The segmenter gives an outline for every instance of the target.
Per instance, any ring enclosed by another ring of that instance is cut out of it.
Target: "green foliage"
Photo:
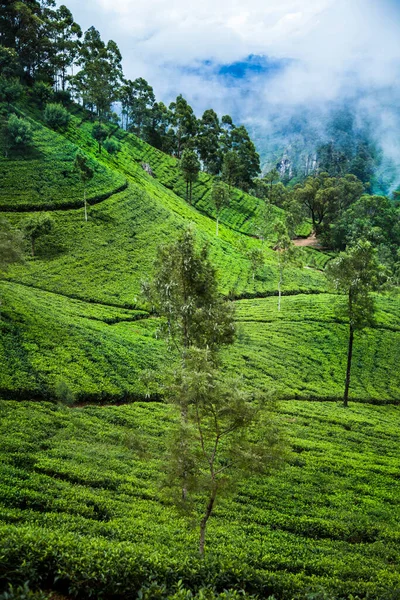
[[[187,201],[192,202],[192,192],[193,182],[195,182],[198,177],[200,170],[200,163],[195,152],[191,148],[187,148],[182,152],[182,157],[180,161],[180,168],[185,179],[187,187],[186,196]]]
[[[54,391],[56,399],[63,405],[67,406],[71,406],[75,403],[75,398],[74,394],[71,389],[66,382],[62,379],[57,379],[55,386]]]
[[[50,210],[57,208],[80,207],[82,203],[82,185],[78,171],[74,171],[74,162],[78,147],[54,132],[36,122],[29,121],[33,137],[33,144],[28,148],[14,149],[7,159],[0,157],[0,209],[10,211],[40,209]],[[95,172],[95,177],[87,185],[88,201],[93,204],[109,196],[126,185],[126,180],[124,176],[97,161],[92,156],[89,163]],[[0,146],[5,152],[7,148],[0,138]]]
[[[21,96],[23,92],[23,88],[17,79],[10,79],[0,75],[0,102],[4,102],[9,105],[17,101]]]
[[[21,262],[23,258],[23,237],[21,231],[13,229],[8,220],[1,216],[0,221],[0,273],[4,272],[8,266],[16,262]]]
[[[104,141],[107,139],[108,135],[108,128],[103,124],[99,122],[96,122],[93,126],[92,130],[92,134],[93,138],[97,141],[98,145],[98,150],[100,154],[101,152],[102,146]]]
[[[44,113],[44,120],[47,125],[53,129],[56,130],[62,129],[68,126],[70,119],[70,114],[67,109],[60,104],[55,103],[51,103],[46,106]]]
[[[232,344],[235,331],[233,320],[233,307],[224,300],[218,291],[215,266],[210,261],[208,246],[204,245],[198,250],[193,230],[188,228],[173,244],[159,247],[155,270],[155,276],[153,282],[145,284],[144,291],[153,309],[160,315],[166,318],[165,334],[182,350],[195,346],[213,351],[218,350],[222,344]]]
[[[31,92],[32,97],[39,107],[41,110],[53,99],[54,93],[52,87],[44,81],[37,81],[34,85]]]
[[[35,243],[38,238],[44,235],[51,233],[54,227],[54,222],[52,218],[49,214],[39,214],[31,217],[26,220],[24,224],[24,233],[26,237],[30,240],[31,244],[31,248],[32,256],[36,255],[35,254]]]
[[[112,138],[108,138],[103,142],[103,146],[109,154],[113,155],[118,153],[121,149],[121,145],[116,139]]]
[[[0,594],[0,600],[48,600],[48,595],[43,592],[35,592],[30,590],[27,582],[22,586],[14,587],[11,583],[7,590],[2,594]]]
[[[222,209],[229,206],[230,198],[229,190],[226,185],[222,182],[215,182],[212,189],[211,194],[211,198],[217,215],[216,226],[216,234],[218,237],[219,229],[219,222],[220,214]]]
[[[277,430],[269,423],[267,428],[260,418],[263,402],[245,393],[239,380],[225,377],[216,369],[209,352],[192,347],[184,356],[183,364],[176,374],[172,383],[167,389],[168,397],[179,411],[180,418],[177,430],[172,437],[167,460],[167,486],[177,486],[181,493],[179,504],[186,510],[193,496],[200,498],[203,506],[203,514],[200,524],[199,553],[204,556],[206,527],[213,513],[216,500],[245,478],[251,477],[254,473],[265,474],[282,462],[283,451]]]
[[[62,594],[83,597],[137,597],[141,592],[151,598],[230,598],[255,596],[307,600],[322,589],[329,598],[394,598],[399,584],[399,500],[397,492],[398,452],[400,424],[399,407],[354,405],[346,412],[335,403],[283,402],[276,416],[285,428],[292,454],[286,469],[267,478],[255,476],[238,485],[235,493],[220,500],[210,521],[208,544],[212,551],[200,562],[197,551],[197,534],[159,491],[158,483],[169,432],[175,419],[171,406],[152,403],[138,403],[126,406],[67,409],[46,403],[1,401],[0,530],[2,557],[1,584],[6,589],[10,580],[15,589],[29,579],[31,590],[48,586]],[[126,442],[129,431],[138,432],[147,448],[144,457]],[[195,516],[201,517],[202,505],[198,505]]]
[[[80,68],[79,73],[73,77],[73,84],[85,105],[93,111],[95,109],[97,116],[101,118],[107,117],[110,113],[112,103],[118,99],[119,88],[122,78],[121,55],[116,43],[111,40],[106,44],[102,40],[99,32],[92,26],[85,33],[81,44],[77,62]]]
[[[324,234],[324,238],[327,244],[332,244],[329,230],[331,225],[341,218],[343,212],[359,199],[363,193],[364,187],[361,181],[359,181],[355,175],[348,174],[343,177],[333,177],[323,171],[319,175],[308,177],[303,184],[296,185],[294,189],[294,199],[300,204],[304,206],[312,220],[314,231],[319,234]]]
[[[32,143],[33,137],[32,129],[30,123],[25,119],[17,117],[15,114],[12,114],[7,121],[5,132],[5,145],[7,154],[9,149],[20,148],[25,148]]]

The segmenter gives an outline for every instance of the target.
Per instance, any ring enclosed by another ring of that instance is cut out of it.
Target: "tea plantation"
[[[262,201],[235,189],[229,207],[222,211],[219,237],[215,236],[215,213],[211,201],[212,177],[202,173],[194,186],[192,207],[185,200],[185,184],[175,160],[116,127],[109,133],[121,144],[118,154],[99,153],[88,121],[75,114],[63,134],[49,130],[27,105],[19,113],[30,119],[35,134],[29,152],[0,158],[0,212],[21,230],[29,216],[47,211],[55,222],[51,232],[37,239],[35,257],[10,268],[0,280],[0,594],[10,584],[72,598],[190,599],[239,598],[314,600],[352,599],[389,600],[400,599],[400,432],[400,300],[395,290],[376,296],[376,323],[355,336],[349,409],[341,407],[346,364],[348,324],[343,311],[345,299],[329,289],[323,269],[332,256],[309,247],[301,250],[302,264],[284,269],[281,310],[277,310],[278,264],[273,238],[258,240]],[[163,487],[165,447],[176,416],[155,388],[150,397],[142,374],[161,370],[173,355],[158,334],[160,322],[142,296],[142,283],[152,279],[157,246],[172,241],[191,222],[200,241],[208,242],[222,293],[235,302],[238,337],[234,345],[223,351],[223,370],[242,376],[245,387],[277,398],[272,411],[287,443],[286,467],[267,477],[253,477],[219,502],[210,522],[205,560],[197,554],[197,524],[177,512]],[[84,220],[82,183],[72,165],[78,148],[87,155],[95,174],[88,186],[89,220]],[[253,273],[249,252],[254,246],[264,251],[265,265]],[[55,398],[60,385],[70,392],[70,405],[60,405]],[[283,213],[274,208],[269,228]],[[307,223],[298,231],[305,236],[310,233]],[[142,162],[150,166],[154,177],[143,169]]]
[[[155,403],[113,407],[60,408],[48,403],[4,401],[0,404],[2,441],[0,498],[1,532],[1,581],[21,582],[79,597],[124,598],[191,598],[178,588],[196,590],[210,585],[218,594],[225,589],[245,590],[246,597],[307,598],[396,598],[400,587],[399,561],[400,501],[398,492],[400,411],[392,406],[353,405],[348,411],[332,403],[284,402],[279,407],[277,416],[292,450],[284,470],[268,478],[254,478],[238,488],[233,498],[220,501],[209,527],[208,552],[203,562],[197,558],[197,531],[172,507],[162,488],[163,451],[173,416],[170,407]]]

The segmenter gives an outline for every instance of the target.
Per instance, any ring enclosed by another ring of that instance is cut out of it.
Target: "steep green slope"
[[[343,316],[345,303],[343,297],[326,294],[314,295],[302,295],[283,298],[281,312],[277,311],[277,303],[275,298],[245,300],[237,303],[237,316],[240,332],[238,342],[227,358],[231,368],[244,374],[251,388],[277,391],[278,397],[318,399],[338,399],[342,396],[346,369],[348,336],[348,324]],[[356,400],[380,403],[389,402],[400,403],[400,373],[398,367],[400,360],[400,302],[398,297],[382,296],[377,298],[376,326],[355,335],[350,396]]]
[[[89,303],[18,284],[1,283],[0,290],[4,305],[0,329],[0,389],[9,397],[43,396],[52,399],[57,383],[62,380],[80,400],[95,402],[115,402],[144,395],[146,391],[140,376],[144,369],[159,369],[165,362],[167,354],[165,344],[156,338],[159,321],[142,311]],[[239,340],[224,353],[225,368],[242,374],[245,382],[251,389],[277,393],[278,397],[310,399],[339,399],[343,392],[343,383],[346,365],[347,325],[336,317],[333,308],[342,298],[326,294],[283,297],[282,310],[278,312],[276,298],[236,301]],[[350,398],[357,401],[400,402],[400,376],[397,366],[400,360],[400,303],[396,298],[378,297],[378,327],[366,331],[356,338]]]
[[[140,163],[152,153],[157,156],[160,168],[167,169],[172,159],[120,130],[115,133],[122,139],[121,151],[116,158],[104,152],[98,154],[96,141],[90,136],[91,126],[74,117],[65,135],[94,158],[100,166],[121,179],[121,171],[129,182],[126,190],[91,208],[89,223],[83,222],[83,208],[74,211],[52,212],[56,223],[55,232],[38,246],[38,259],[10,271],[9,278],[84,299],[132,305],[140,289],[140,281],[149,277],[157,246],[175,237],[178,231],[189,222],[194,223],[201,239],[210,243],[213,258],[219,270],[222,292],[241,296],[274,293],[278,278],[276,253],[265,245],[266,267],[253,281],[247,252],[254,245],[262,246],[260,241],[239,234],[228,227],[221,226],[219,239],[215,235],[215,225],[213,220],[204,215],[143,171]],[[324,290],[326,286],[323,276],[318,271],[294,269],[289,273],[286,290],[291,291],[313,291]],[[12,180],[8,180],[8,186],[4,187],[10,202],[14,202]],[[239,218],[238,213],[233,205],[226,215],[227,221]],[[23,226],[24,214],[10,216],[16,225]],[[62,136],[51,132],[49,136],[60,138],[60,145],[67,143]],[[29,194],[34,189],[27,184],[26,190]],[[209,192],[211,184],[210,178],[206,178]],[[77,201],[81,207],[81,189]],[[280,216],[278,209],[273,218]],[[253,203],[260,201],[248,197]],[[18,198],[12,206],[18,206]],[[38,126],[41,132],[45,128]]]
[[[113,137],[121,143],[121,150],[116,157],[109,159],[111,163],[128,175],[134,176],[138,173],[143,172],[142,163],[149,165],[157,180],[166,188],[171,190],[181,198],[186,199],[186,185],[179,167],[179,161],[175,158],[165,154],[153,147],[134,135],[125,132],[120,129],[114,130]],[[221,211],[221,222],[238,231],[251,235],[257,235],[259,230],[263,204],[264,202],[238,189],[231,188],[230,206]],[[215,218],[215,211],[211,201],[211,191],[214,179],[206,173],[201,172],[197,181],[193,186],[193,205],[200,211]],[[97,154],[97,147],[91,135],[91,124],[74,118],[73,125],[65,134],[77,144],[86,148],[89,152]],[[282,211],[276,207],[272,209],[273,218],[278,218],[282,215]],[[102,159],[107,161],[108,157],[102,152]]]
[[[280,404],[279,417],[292,453],[285,470],[267,478],[254,478],[238,488],[232,498],[220,501],[210,522],[206,560],[197,559],[197,529],[177,514],[160,487],[167,434],[174,418],[170,407],[160,404],[136,404],[123,407],[60,409],[49,404],[1,402],[0,494],[1,584],[10,579],[15,583],[29,580],[31,586],[45,587],[81,597],[123,598],[136,597],[142,586],[151,586],[147,598],[167,598],[181,585],[194,590],[207,584],[219,590],[236,588],[279,600],[321,598],[395,599],[400,587],[399,563],[400,503],[398,492],[400,407],[351,406],[348,410],[334,404],[294,402]]]
[[[78,173],[74,168],[74,160],[78,148],[60,135],[43,126],[39,122],[31,120],[33,131],[33,145],[27,149],[11,152],[7,158],[4,157],[3,140],[0,135],[0,211],[31,211],[37,209],[47,209],[81,207],[83,203],[83,188]],[[100,163],[93,156],[90,163],[94,171],[94,178],[87,184],[87,195],[89,203],[93,203],[101,201],[125,186],[126,180],[124,176]],[[0,131],[5,122],[0,121]]]

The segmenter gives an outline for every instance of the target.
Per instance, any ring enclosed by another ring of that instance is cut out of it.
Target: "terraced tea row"
[[[135,595],[150,579],[172,595],[180,582],[194,591],[207,583],[218,590],[236,588],[265,597],[304,599],[322,592],[330,598],[356,597],[391,598],[400,585],[398,569],[400,501],[397,492],[400,415],[398,407],[351,406],[347,411],[335,404],[282,403],[276,416],[286,433],[287,446],[291,449],[286,469],[268,478],[254,478],[238,488],[232,497],[220,501],[210,522],[207,559],[200,561],[197,556],[197,531],[174,509],[160,486],[167,435],[175,419],[170,407],[153,403],[111,408],[92,407],[70,410],[45,404],[1,402],[0,497],[3,579],[12,572],[13,582],[29,580],[33,586],[46,582],[47,587],[86,598],[100,593],[105,598]]]

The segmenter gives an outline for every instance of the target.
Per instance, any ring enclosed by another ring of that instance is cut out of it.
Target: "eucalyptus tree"
[[[133,81],[129,80],[125,81],[121,89],[121,96],[122,106],[126,119],[126,128],[135,133],[138,137],[143,137],[144,130],[149,127],[152,115],[152,110],[155,103],[155,97],[153,89],[144,78],[138,78]]]
[[[290,238],[286,224],[282,221],[278,221],[274,226],[274,230],[277,237],[274,248],[277,253],[278,261],[278,311],[281,311],[281,302],[283,281],[284,272],[285,268],[291,264],[299,263],[296,251],[297,250]]]
[[[197,135],[198,123],[192,108],[184,98],[182,95],[178,95],[175,102],[170,103],[169,107],[171,118],[171,126],[174,132],[175,149],[175,153],[178,159],[180,159],[183,151],[189,141],[193,139]]]
[[[191,205],[192,201],[192,196],[193,184],[197,179],[199,175],[200,169],[200,164],[199,160],[195,151],[189,148],[185,148],[182,154],[180,162],[180,168],[182,172],[186,182],[186,199]]]
[[[337,290],[347,295],[346,310],[345,310],[348,320],[348,343],[346,375],[343,399],[344,407],[348,406],[354,338],[354,333],[374,324],[375,305],[371,292],[380,288],[385,281],[386,277],[383,267],[379,263],[375,250],[370,242],[361,240],[344,252],[340,253],[338,257],[327,265],[327,273],[328,277]]]
[[[90,166],[88,158],[82,153],[78,152],[76,155],[74,165],[75,169],[78,171],[81,181],[83,185],[84,196],[83,200],[84,204],[84,216],[86,223],[88,219],[87,211],[86,190],[87,183],[94,177],[94,171]]]
[[[73,80],[76,88],[82,99],[83,103],[96,112],[97,116],[101,119],[109,115],[112,103],[118,99],[120,86],[122,82],[122,68],[121,63],[122,57],[116,43],[111,40],[106,44],[102,41],[99,32],[92,26],[86,32],[80,47],[80,51],[77,61],[80,70]]]
[[[200,503],[202,514],[198,517],[199,529],[199,554],[204,557],[207,527],[218,499],[229,494],[246,479],[257,473],[264,476],[283,464],[285,453],[284,442],[270,411],[266,410],[265,398],[250,394],[244,390],[240,379],[224,376],[216,367],[207,350],[193,347],[188,351],[184,365],[176,371],[171,382],[166,388],[167,398],[177,409],[181,416],[171,437],[165,465],[165,486],[179,508],[192,515]],[[186,491],[185,497],[181,496],[182,485]]]
[[[155,276],[152,282],[143,284],[144,294],[155,312],[164,318],[162,331],[167,337],[170,343],[183,356],[190,347],[206,348],[212,352],[216,351],[223,345],[233,343],[235,332],[233,305],[229,303],[220,295],[218,290],[216,270],[210,259],[208,244],[198,245],[193,229],[189,227],[172,243],[159,248],[155,264]]]
[[[221,129],[218,117],[213,109],[208,109],[203,114],[199,122],[198,133],[196,139],[196,146],[201,160],[204,166],[204,170],[211,174],[216,175],[220,172],[222,165],[222,158],[220,150],[220,139]]]
[[[54,65],[54,68],[57,84],[59,83],[62,91],[65,91],[68,78],[68,70],[72,67],[78,56],[80,47],[79,41],[82,36],[82,32],[81,28],[74,20],[72,13],[65,5],[61,5],[55,12],[52,24],[52,38],[55,50],[55,54],[52,61]]]
[[[229,206],[230,200],[230,196],[228,188],[224,182],[218,181],[213,184],[211,195],[211,200],[216,212],[216,235],[218,238],[219,232],[219,224],[220,214],[223,208]]]

